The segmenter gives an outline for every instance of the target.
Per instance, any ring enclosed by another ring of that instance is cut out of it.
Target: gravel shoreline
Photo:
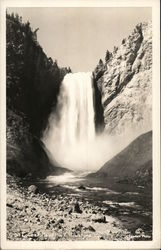
[[[20,178],[15,177],[8,175],[7,178],[7,240],[22,241],[49,241],[88,240],[130,241],[133,240],[151,240],[151,236],[146,234],[142,228],[138,228],[133,234],[123,226],[118,218],[112,216],[104,206],[100,207],[93,204],[81,197],[74,197],[69,195],[55,194],[51,196],[48,194],[38,192],[35,186],[33,185],[28,188],[23,186]]]

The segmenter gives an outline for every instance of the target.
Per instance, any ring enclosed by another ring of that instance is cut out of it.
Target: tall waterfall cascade
[[[93,98],[93,90],[91,73],[77,73],[73,74],[71,73],[66,75],[63,81],[59,99],[58,105],[62,106],[60,114],[60,120],[59,124],[60,128],[61,143],[63,144],[67,142],[69,144],[76,145],[84,139],[87,143],[95,138],[95,133],[94,115]]]
[[[81,72],[77,73],[70,73],[65,76],[61,86],[56,112],[51,116],[49,121],[50,125],[49,131],[47,136],[44,140],[46,145],[49,150],[53,155],[56,160],[64,166],[72,169],[87,168],[91,162],[91,145],[94,143],[96,135],[95,131],[94,110],[94,94],[92,74],[91,72],[86,73]]]

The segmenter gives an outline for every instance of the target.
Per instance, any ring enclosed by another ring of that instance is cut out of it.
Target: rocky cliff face
[[[6,31],[7,47],[6,55],[7,63],[7,108],[25,114],[26,118],[28,119],[30,132],[39,137],[46,126],[49,114],[56,104],[59,91],[60,84],[65,74],[71,71],[70,68],[62,68],[58,67],[57,60],[53,61],[50,57],[48,58],[39,44],[37,40],[36,33],[38,29],[34,31],[32,29],[29,22],[23,24],[20,17],[17,14],[16,16],[7,14],[7,18],[6,23],[7,27]]]
[[[6,52],[7,66],[7,83],[6,81],[7,89],[7,168],[8,172],[23,176],[27,175],[29,173],[36,176],[44,176],[48,173],[57,169],[58,165],[50,160],[43,144],[40,139],[41,135],[47,124],[48,117],[51,111],[56,105],[61,81],[66,73],[71,72],[70,68],[59,68],[57,62],[47,57],[37,40],[36,33],[38,29],[34,31],[31,28],[29,22],[23,24],[21,18],[17,15],[11,15],[7,14],[6,23],[7,27],[6,32],[6,42],[7,48]]]
[[[152,27],[152,23],[142,23],[137,25],[131,35],[125,39],[122,40],[122,45],[118,48],[114,47],[114,51],[111,53],[107,51],[104,64],[101,59],[94,72],[94,77],[102,97],[102,104],[104,115],[104,120],[105,130],[110,134],[122,134],[128,129],[145,131],[151,129],[152,124],[151,120],[152,102],[151,104],[152,94]]]

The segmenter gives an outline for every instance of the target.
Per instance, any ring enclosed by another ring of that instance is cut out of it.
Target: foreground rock
[[[106,217],[104,216],[94,216],[92,220],[95,222],[104,223],[108,222],[106,221]]]
[[[28,187],[28,191],[31,193],[37,194],[38,192],[38,188],[34,185],[32,185]]]
[[[29,190],[21,185],[21,180],[17,178],[16,179],[11,176],[8,176],[7,193],[7,239],[16,241],[40,241],[85,240],[141,240],[139,239],[148,240],[152,238],[144,232],[144,228],[139,228],[133,234],[123,226],[120,220],[112,216],[108,213],[108,209],[91,204],[90,202],[80,197],[80,198],[65,194],[53,194],[52,196],[42,193],[29,192]],[[77,211],[70,209],[76,206],[77,203]]]

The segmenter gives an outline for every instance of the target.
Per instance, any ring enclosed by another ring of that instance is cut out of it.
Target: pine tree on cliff
[[[106,51],[105,62],[109,62],[108,61],[111,57],[112,55],[109,51],[109,50]]]
[[[17,15],[6,13],[6,49],[7,71],[7,81],[6,85],[7,89],[7,109],[19,113],[23,113],[28,120],[30,125],[30,131],[39,137],[46,125],[49,114],[56,103],[62,79],[68,72],[67,70],[62,70],[58,66],[57,61],[47,57],[39,43],[38,45],[36,34],[38,30],[32,31],[29,21],[22,23],[22,18]]]
[[[102,59],[100,59],[99,62],[99,66],[103,66],[104,65]]]

